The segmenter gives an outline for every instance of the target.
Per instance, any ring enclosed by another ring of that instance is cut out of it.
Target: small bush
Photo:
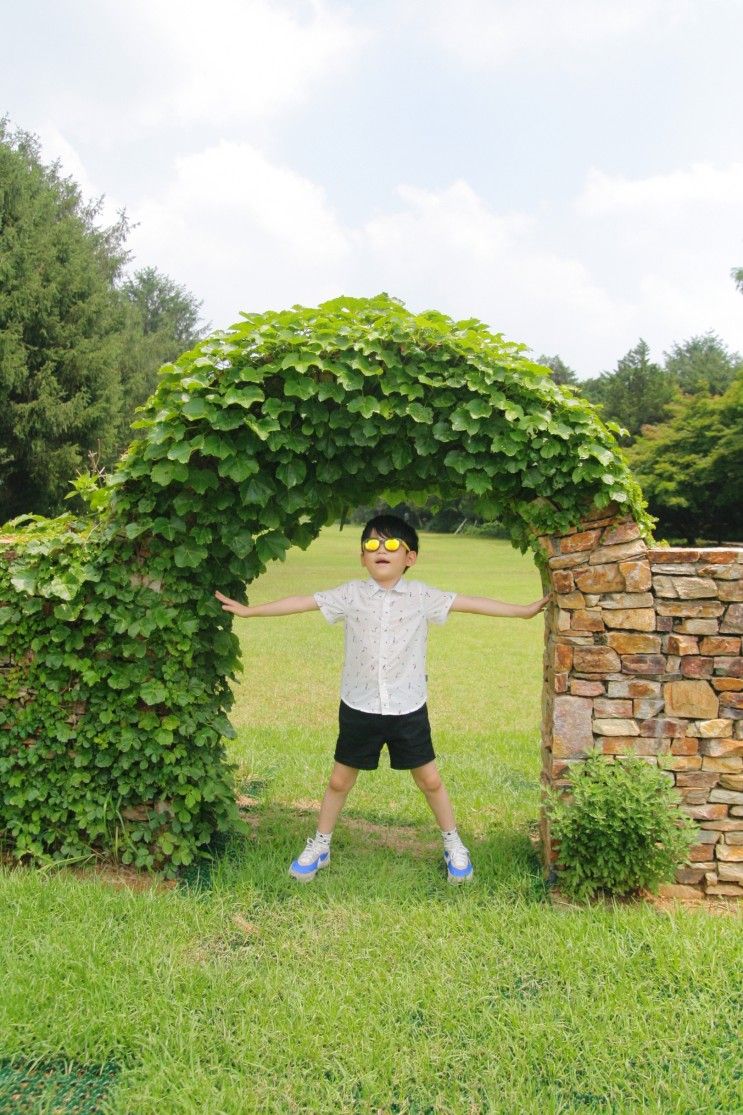
[[[689,846],[696,842],[697,825],[678,809],[678,801],[673,786],[661,771],[632,755],[610,764],[596,752],[589,757],[572,780],[572,800],[562,801],[555,790],[548,792],[546,809],[551,821],[552,835],[559,843],[557,864],[560,887],[569,897],[583,902],[601,892],[623,896],[643,888],[655,892],[660,883],[673,880],[677,866],[686,861]]]
[[[472,537],[480,537],[500,539],[508,539],[510,536],[509,529],[507,525],[497,521],[491,521],[465,526],[462,530],[462,534]]]

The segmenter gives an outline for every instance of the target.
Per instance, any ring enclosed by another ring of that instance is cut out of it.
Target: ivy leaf
[[[149,521],[138,521],[134,520],[126,524],[124,532],[127,538],[132,540],[146,531],[151,524]]]
[[[323,381],[318,384],[317,393],[318,400],[322,402],[330,398],[336,402],[342,402],[345,396],[345,393],[342,385],[334,381]]]
[[[458,432],[464,431],[471,435],[477,434],[479,428],[479,424],[478,420],[472,418],[468,413],[461,409],[459,409],[452,414],[451,419],[451,429]]]
[[[363,387],[364,379],[363,375],[359,372],[345,365],[340,365],[337,374],[339,384],[348,392],[358,391]]]
[[[206,456],[212,456],[223,460],[234,452],[234,448],[229,440],[222,438],[215,434],[205,436],[201,449],[202,454]]]
[[[36,576],[32,571],[25,569],[11,575],[11,583],[16,590],[30,595],[34,594],[36,590]]]
[[[467,454],[459,450],[452,450],[444,457],[444,465],[448,468],[454,469],[457,473],[464,474],[472,467],[474,463]]]
[[[191,420],[195,420],[207,417],[213,412],[213,408],[209,406],[205,399],[197,396],[188,399],[183,405],[180,412],[187,418]]]
[[[265,397],[264,392],[258,387],[254,385],[248,385],[240,387],[230,387],[220,400],[223,406],[236,405],[248,410],[255,403],[259,401],[263,401]]]
[[[210,419],[210,423],[213,429],[228,431],[241,426],[245,424],[245,417],[241,410],[225,408],[216,411],[216,412]]]
[[[250,476],[259,472],[259,466],[254,458],[245,456],[236,456],[220,462],[218,469],[219,475],[239,483],[245,480]]]
[[[212,724],[214,728],[218,731],[221,736],[231,739],[235,739],[237,734],[235,729],[226,716],[218,716],[213,719]]]
[[[394,467],[399,470],[405,467],[412,459],[413,453],[410,447],[402,442],[394,442],[390,449],[390,454]]]
[[[433,414],[432,409],[417,402],[411,402],[407,408],[407,412],[416,422],[421,423],[429,424],[433,422]]]
[[[187,480],[189,486],[197,493],[202,495],[207,491],[219,488],[218,480],[215,474],[211,469],[205,468],[193,468],[192,466],[189,470]]]
[[[251,417],[246,417],[245,424],[252,431],[263,441],[267,439],[270,433],[281,429],[280,423],[276,420],[269,417],[258,420]]]
[[[257,538],[255,543],[257,554],[262,563],[267,563],[269,560],[276,559],[284,560],[286,551],[290,546],[290,542],[283,534],[278,531],[273,530],[266,533]]]
[[[139,690],[139,696],[146,704],[151,706],[162,703],[167,699],[167,691],[164,685],[159,680],[151,679],[142,684]]]
[[[288,397],[295,397],[305,401],[310,398],[315,394],[316,386],[311,377],[289,376],[284,380],[284,395]]]
[[[263,504],[274,495],[274,489],[272,485],[262,477],[258,475],[241,484],[239,491],[241,500],[245,504]]]
[[[208,551],[205,547],[198,545],[192,538],[188,537],[173,551],[173,559],[176,566],[180,568],[196,568],[208,557]]]
[[[349,402],[347,408],[350,413],[361,413],[365,419],[371,418],[373,414],[378,413],[380,409],[379,401],[370,396],[354,396]]]
[[[40,593],[47,598],[57,598],[67,601],[72,600],[79,589],[83,579],[78,570],[69,570],[64,573],[53,578],[49,583],[39,586]]]
[[[490,477],[483,473],[471,470],[466,473],[465,487],[468,491],[472,491],[478,495],[483,495],[489,491],[492,483]]]
[[[306,475],[306,465],[303,460],[298,459],[279,465],[276,470],[276,475],[287,488],[291,488],[302,482]]]
[[[240,558],[244,558],[254,549],[254,544],[252,532],[248,530],[242,530],[230,535],[228,543],[232,551]]]
[[[472,417],[478,419],[488,417],[492,414],[492,406],[481,398],[475,398],[467,401],[466,405],[467,409]]]
[[[151,477],[155,483],[164,487],[171,483],[173,480],[180,481],[186,480],[188,473],[188,469],[186,465],[180,462],[164,460],[157,463],[153,468],[151,472]]]
[[[456,440],[456,433],[448,422],[442,420],[434,424],[433,430],[433,434],[437,441],[444,442]]]
[[[183,441],[176,444],[169,448],[167,454],[168,459],[184,463],[188,462],[196,446],[190,442]]]
[[[294,411],[294,405],[291,401],[274,397],[271,397],[265,401],[261,409],[263,414],[275,419],[277,419],[284,413],[292,414]]]

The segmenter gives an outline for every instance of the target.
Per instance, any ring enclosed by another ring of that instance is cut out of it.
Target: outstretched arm
[[[215,590],[214,596],[222,603],[222,610],[243,617],[258,617],[283,616],[319,609],[314,596],[291,596],[260,605],[245,606]]]
[[[512,604],[485,597],[468,596],[457,594],[449,610],[499,617],[510,617],[531,618],[543,610],[549,598],[549,593],[539,600],[527,605]]]

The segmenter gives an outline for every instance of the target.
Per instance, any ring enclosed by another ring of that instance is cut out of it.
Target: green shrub
[[[461,533],[470,537],[475,537],[505,539],[509,538],[509,532],[507,526],[500,522],[496,521],[480,523],[463,527]]]
[[[600,754],[594,753],[582,764],[573,779],[571,800],[561,800],[556,791],[548,791],[546,809],[551,821],[552,836],[559,842],[557,864],[559,885],[568,897],[583,901],[602,891],[622,897],[643,888],[656,892],[659,883],[672,880],[677,866],[686,861],[689,846],[696,842],[696,825],[677,809],[678,801],[674,788],[663,772],[633,754],[611,764]]]

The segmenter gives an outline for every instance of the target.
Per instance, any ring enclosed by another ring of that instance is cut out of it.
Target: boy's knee
[[[358,772],[354,769],[348,768],[345,770],[334,770],[331,775],[329,782],[329,786],[333,791],[341,793],[349,791],[353,786],[356,780]]]
[[[438,792],[442,785],[441,777],[438,771],[435,767],[433,769],[417,768],[411,772],[416,783],[424,793]]]

